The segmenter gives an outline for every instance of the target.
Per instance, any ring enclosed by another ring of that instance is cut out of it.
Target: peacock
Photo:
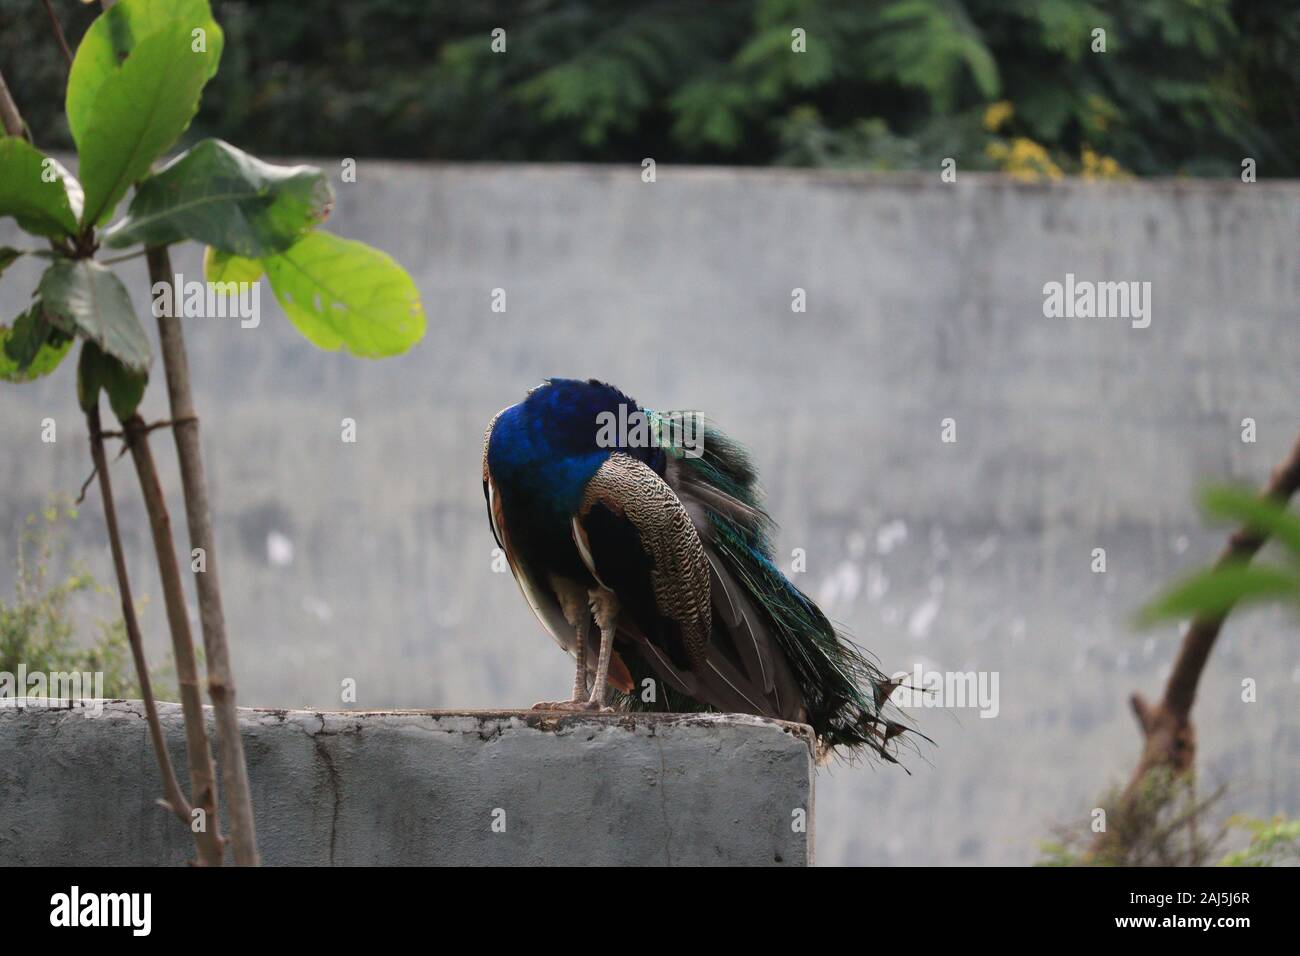
[[[534,709],[583,710],[719,711],[750,714],[809,724],[816,735],[820,757],[871,752],[895,764],[900,735],[909,729],[888,700],[896,685],[777,567],[772,550],[773,522],[762,506],[757,476],[749,454],[699,413],[645,409],[616,387],[597,380],[551,378],[493,417],[485,433],[481,474],[492,533],[534,615],[576,663],[571,699],[537,703]]]

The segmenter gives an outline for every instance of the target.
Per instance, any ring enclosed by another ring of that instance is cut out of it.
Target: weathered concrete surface
[[[715,865],[804,864],[810,862],[811,838],[793,827],[796,810],[805,810],[811,832],[813,759],[807,727],[747,717],[543,714],[525,711],[429,712],[323,712],[241,709],[263,862],[282,865]],[[104,702],[102,714],[34,707],[0,710],[0,865],[144,865],[185,862],[193,849],[180,822],[154,803],[162,792],[140,702]],[[174,765],[184,771],[183,730],[179,705],[161,704]]]

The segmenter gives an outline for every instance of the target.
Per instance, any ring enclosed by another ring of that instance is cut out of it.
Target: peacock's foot
[[[531,710],[546,710],[569,711],[601,713],[615,713],[612,707],[604,706],[589,700],[583,699],[581,700],[571,700],[552,702],[539,702],[532,705]]]

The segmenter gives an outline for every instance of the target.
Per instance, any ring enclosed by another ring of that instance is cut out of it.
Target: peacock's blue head
[[[489,461],[494,473],[551,471],[565,485],[581,487],[612,452],[620,451],[640,459],[662,475],[666,460],[664,451],[656,445],[636,440],[635,424],[643,413],[637,401],[612,385],[595,380],[552,378],[531,390],[523,401],[500,412],[489,443]]]

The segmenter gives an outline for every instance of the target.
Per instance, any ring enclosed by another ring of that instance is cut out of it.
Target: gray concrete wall
[[[801,865],[810,862],[813,756],[807,727],[743,717],[611,717],[510,712],[323,712],[243,709],[241,717],[263,862],[276,865]],[[182,824],[154,803],[162,791],[140,703],[108,701],[100,714],[36,707],[0,709],[0,865],[153,865],[191,860],[194,848]],[[165,704],[161,710],[173,762],[183,775],[185,764],[183,727],[178,705]]]
[[[801,584],[887,668],[999,672],[1001,708],[993,720],[968,710],[920,710],[916,719],[939,746],[910,761],[913,776],[870,765],[836,768],[821,778],[818,859],[824,863],[1014,863],[1034,860],[1037,843],[1062,822],[1083,827],[1101,789],[1131,768],[1139,741],[1124,701],[1133,689],[1155,690],[1174,652],[1175,628],[1135,635],[1131,612],[1173,576],[1211,560],[1223,533],[1206,527],[1193,502],[1199,482],[1217,477],[1260,483],[1299,431],[1300,184],[1177,181],[1024,185],[965,173],[951,186],[929,176],[659,167],[656,184],[641,183],[639,167],[450,166],[361,162],[356,184],[340,184],[330,229],[383,247],[409,267],[424,295],[430,332],[408,356],[375,364],[317,351],[300,338],[264,292],[268,315],[255,331],[222,321],[194,322],[187,334],[203,423],[241,702],[269,706],[339,708],[341,681],[355,679],[361,708],[525,706],[566,693],[570,665],[536,625],[508,575],[495,574],[478,476],[482,429],[491,416],[547,374],[606,377],[651,407],[701,407],[752,449],[768,490],[783,560],[798,546],[808,554]],[[1232,786],[1225,810],[1300,813],[1300,685],[1292,621],[1260,611],[1234,618],[1207,671],[1197,709],[1204,779]],[[70,362],[47,382],[0,391],[0,534],[5,542],[51,487],[75,494],[89,470]],[[1069,273],[1089,279],[1152,282],[1152,324],[1044,318],[1042,286]],[[133,503],[124,512],[137,591],[157,596],[143,516]],[[95,495],[78,523],[76,546],[103,580],[111,579]],[[0,317],[17,314],[37,276],[33,264],[20,261],[0,280]],[[167,644],[158,600],[144,611],[156,660]],[[122,269],[143,308],[144,272],[131,262]],[[155,384],[145,404],[149,417],[165,416],[165,398]],[[39,442],[43,416],[60,422],[56,445]],[[198,249],[180,249],[176,265],[197,276]],[[357,419],[358,443],[339,442],[340,418]],[[1090,573],[1092,548],[1107,548],[1108,573]],[[1240,442],[1242,418],[1257,420],[1258,443]],[[808,312],[791,313],[791,288],[807,290]],[[1242,704],[1241,680],[1258,681],[1258,703]],[[939,442],[943,418],[957,420],[957,443]],[[490,311],[492,289],[507,290],[507,313]],[[130,466],[117,466],[118,488],[131,490]],[[170,442],[160,434],[155,446],[170,469]]]

